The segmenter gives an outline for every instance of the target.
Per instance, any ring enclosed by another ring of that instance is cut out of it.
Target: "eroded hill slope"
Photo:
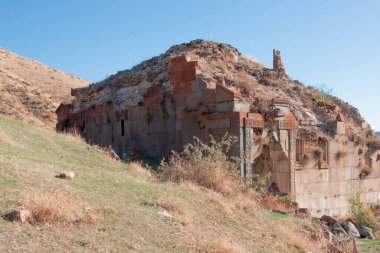
[[[89,82],[35,61],[15,54],[4,49],[0,48],[0,114],[6,115],[16,119],[35,124],[53,127],[56,122],[55,110],[60,102],[70,99],[70,89],[84,86],[89,84]]]

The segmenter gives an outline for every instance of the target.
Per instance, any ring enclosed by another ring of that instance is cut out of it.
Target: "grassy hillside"
[[[27,224],[13,223],[4,218],[0,220],[0,252],[149,252],[303,252],[307,249],[311,252],[319,252],[318,244],[309,239],[308,232],[312,232],[312,227],[307,221],[271,213],[263,210],[242,195],[230,199],[214,192],[193,185],[162,183],[158,183],[150,173],[136,164],[126,164],[110,159],[101,149],[86,144],[76,137],[55,133],[51,131],[0,117],[0,213],[4,215],[15,208],[26,204],[28,199],[48,199],[51,194],[55,196],[50,204],[59,206],[63,202],[67,209],[76,208],[80,211],[95,214],[96,219],[79,222],[69,220],[46,223]],[[75,171],[76,177],[72,180],[61,180],[54,175],[66,170]],[[162,217],[157,213],[164,210],[168,211],[174,218]],[[69,197],[80,201],[80,204],[68,201]]]
[[[15,54],[4,49],[0,48],[0,114],[4,115],[30,123],[42,126],[54,127],[56,122],[55,110],[61,102],[71,98],[70,89],[88,85],[88,81],[80,79],[70,74],[58,70],[38,62]]]

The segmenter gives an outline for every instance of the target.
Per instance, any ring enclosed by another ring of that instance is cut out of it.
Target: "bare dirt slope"
[[[61,101],[70,99],[70,89],[88,85],[88,81],[80,79],[70,74],[58,70],[33,60],[22,57],[4,49],[0,48],[0,113],[26,122],[42,126],[54,127],[56,121],[55,110]]]

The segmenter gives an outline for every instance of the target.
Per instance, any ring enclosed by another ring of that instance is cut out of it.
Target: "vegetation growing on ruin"
[[[216,141],[211,135],[211,139],[209,144],[203,142],[194,136],[194,142],[184,146],[183,152],[179,153],[173,152],[173,154],[168,162],[162,162],[159,171],[158,177],[163,181],[169,181],[178,183],[183,182],[190,182],[213,190],[227,195],[232,193],[238,191],[239,181],[237,172],[240,164],[238,157],[229,157],[226,155],[231,149],[236,142],[236,137],[228,136],[224,136],[220,141]]]
[[[331,88],[326,87],[328,86],[322,85],[316,85],[312,92],[312,100],[318,104],[320,106],[334,106],[334,90]]]
[[[349,205],[349,209],[350,213],[352,216],[358,223],[363,224],[371,228],[375,228],[377,224],[376,219],[370,209],[366,207],[362,200],[360,196],[360,194],[354,194],[348,199]]]

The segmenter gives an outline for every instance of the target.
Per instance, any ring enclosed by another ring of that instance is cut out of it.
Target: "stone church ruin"
[[[231,154],[244,157],[240,169],[242,179],[258,176],[266,178],[268,191],[289,194],[300,208],[308,208],[313,215],[344,215],[348,213],[347,198],[358,191],[366,203],[378,203],[380,199],[380,152],[377,138],[355,108],[337,98],[287,77],[279,50],[273,50],[273,70],[243,56],[234,48],[225,44],[201,40],[196,40],[189,43],[171,47],[167,52],[142,63],[129,70],[120,72],[98,83],[72,90],[73,100],[61,104],[56,111],[58,118],[57,131],[77,131],[89,142],[106,147],[111,146],[122,159],[139,154],[159,159],[169,156],[172,150],[179,151],[196,136],[203,141],[208,141],[211,135],[217,138],[229,134],[237,137],[238,141]]]

